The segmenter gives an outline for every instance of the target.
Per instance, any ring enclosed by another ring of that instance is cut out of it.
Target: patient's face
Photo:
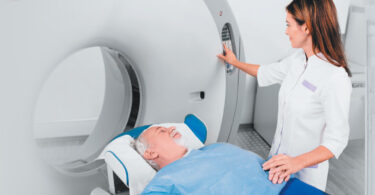
[[[155,126],[150,128],[143,134],[143,137],[148,144],[150,149],[160,154],[164,154],[172,152],[176,148],[182,147],[180,145],[176,143],[176,140],[181,138],[181,134],[180,133],[176,131],[175,127],[171,127],[167,128],[159,126]]]

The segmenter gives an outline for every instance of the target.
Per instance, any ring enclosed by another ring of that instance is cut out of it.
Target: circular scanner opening
[[[136,72],[129,60],[117,51],[104,47],[89,47],[74,53],[57,65],[55,69],[45,81],[38,98],[36,108],[34,113],[33,136],[40,150],[41,157],[61,172],[74,174],[87,173],[103,165],[102,161],[93,161],[105,146],[115,135],[132,128],[136,125],[141,102],[140,87]]]

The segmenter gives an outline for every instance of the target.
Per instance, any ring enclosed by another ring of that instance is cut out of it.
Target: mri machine
[[[0,23],[3,29],[1,33],[1,88],[2,92],[0,118],[1,116],[1,169],[0,194],[34,194],[45,195],[87,194],[94,188],[98,186],[106,188],[106,180],[103,173],[104,161],[94,161],[107,142],[118,134],[136,126],[158,122],[179,122],[187,113],[193,113],[205,121],[208,129],[207,142],[227,141],[230,133],[238,129],[245,75],[229,65],[225,65],[215,57],[221,51],[223,41],[230,46],[241,60],[245,60],[241,54],[243,50],[236,22],[226,0],[183,0],[179,1],[169,0],[148,1],[144,0],[130,1],[111,0],[107,1],[95,0],[65,1],[36,0],[38,1],[2,1],[0,8]],[[78,148],[68,151],[70,157],[58,163],[44,159],[38,142],[57,139],[52,135],[39,135],[33,127],[34,115],[39,95],[44,83],[55,69],[66,60],[84,50],[93,47],[100,47],[105,65],[105,95],[101,112],[93,131]]]

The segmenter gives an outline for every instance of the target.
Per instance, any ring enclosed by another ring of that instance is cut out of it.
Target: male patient
[[[135,142],[136,148],[141,155],[155,168],[159,171],[146,187],[142,194],[279,194],[285,183],[281,184],[273,184],[267,178],[267,173],[264,172],[261,165],[265,161],[254,153],[250,152],[229,144],[219,143],[209,145],[196,150],[190,150],[181,144],[182,136],[174,127],[167,128],[158,126],[153,126],[144,131]]]

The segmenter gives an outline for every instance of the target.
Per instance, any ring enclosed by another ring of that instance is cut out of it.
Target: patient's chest
[[[177,191],[182,194],[213,194],[217,193],[222,194],[243,194],[243,192],[261,194],[269,194],[269,192],[278,193],[282,187],[281,185],[274,185],[268,181],[266,173],[262,170],[261,165],[264,161],[257,155],[251,152],[243,150],[235,146],[228,144],[214,144],[206,146],[199,150],[192,150],[189,155],[168,165],[158,172],[147,188],[164,188],[164,192],[169,193],[174,193]]]

